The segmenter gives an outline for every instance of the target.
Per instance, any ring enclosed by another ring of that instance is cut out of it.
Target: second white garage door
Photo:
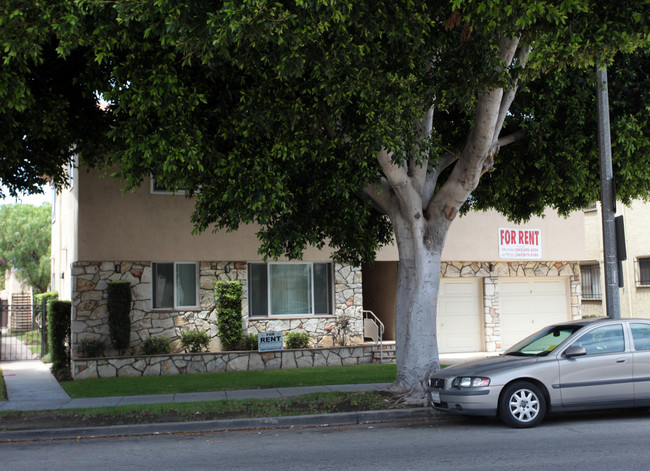
[[[479,295],[480,291],[479,279],[441,279],[440,291],[438,300],[437,327],[439,349],[441,353],[466,352],[482,351],[482,335],[480,309],[482,305]]]
[[[569,320],[569,312],[570,306],[568,292],[568,278],[519,278],[510,280],[500,279],[499,284],[499,299],[502,348],[506,349],[538,330],[550,324]]]

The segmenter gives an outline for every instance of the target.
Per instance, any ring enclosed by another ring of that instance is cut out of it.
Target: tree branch
[[[428,171],[428,166],[426,163],[428,160],[428,151],[426,155],[420,155],[421,151],[419,144],[414,151],[416,155],[422,157],[418,160],[413,158],[409,163],[409,173],[416,191],[421,195],[423,194]],[[434,109],[433,106],[428,109],[423,121],[419,127],[419,134],[418,141],[422,142],[430,137],[433,125],[433,117]]]
[[[497,141],[510,107],[516,95],[518,88],[518,82],[517,80],[512,88],[504,92],[499,112],[498,120],[495,129],[493,140]],[[527,45],[518,48],[517,57],[517,63],[523,68],[525,67],[530,53],[532,49]]]
[[[498,139],[498,147],[500,148],[502,147],[524,139],[526,135],[525,131],[520,130]]]
[[[390,186],[385,180],[380,184],[374,184],[368,185],[365,190],[365,195],[373,202],[373,206],[380,212],[387,215],[390,215]]]
[[[422,211],[421,204],[418,208],[416,201],[421,201],[421,197],[416,191],[412,184],[412,182],[404,168],[396,164],[392,160],[392,153],[383,148],[377,155],[377,159],[382,169],[388,183],[396,196],[398,200],[403,214],[418,217]]]
[[[445,151],[440,157],[437,164],[427,175],[423,191],[423,201],[426,206],[429,203],[433,197],[439,176],[447,168],[455,162],[459,156],[449,151]]]

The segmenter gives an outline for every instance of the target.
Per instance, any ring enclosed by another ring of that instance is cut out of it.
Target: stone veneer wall
[[[211,339],[210,351],[221,351],[221,346],[217,334],[217,319],[214,286],[218,280],[236,280],[242,282],[244,290],[242,311],[245,334],[269,331],[296,331],[309,333],[316,346],[332,346],[332,334],[337,316],[346,315],[352,317],[349,340],[355,342],[362,339],[362,289],[361,268],[338,264],[334,264],[335,308],[333,315],[271,318],[248,318],[247,262],[200,262],[199,281],[200,309],[179,311],[173,310],[152,310],[152,285],[151,262],[135,261],[120,261],[116,262],[75,262],[72,268],[72,351],[75,358],[79,342],[84,338],[102,339],[110,345],[109,336],[106,287],[110,281],[130,281],[133,301],[131,316],[132,326],[129,353],[136,354],[140,344],[147,338],[155,336],[165,336],[171,338],[173,351],[180,351],[180,332],[193,329],[207,330]],[[108,354],[116,354],[109,347]]]
[[[571,319],[578,319],[582,318],[580,268],[578,263],[572,262],[538,262],[524,261],[518,262],[480,263],[476,262],[442,262],[442,276],[450,278],[459,277],[478,277],[482,279],[483,289],[484,329],[485,333],[484,342],[486,351],[491,352],[501,351],[501,345],[499,295],[498,278],[511,277],[569,277],[571,300]]]
[[[373,354],[370,347],[338,347],[334,348],[287,350],[261,353],[257,352],[234,352],[144,356],[136,357],[120,357],[93,359],[72,359],[73,379],[120,377],[173,375],[195,373],[254,370],[282,369],[327,366],[349,366],[373,363]]]

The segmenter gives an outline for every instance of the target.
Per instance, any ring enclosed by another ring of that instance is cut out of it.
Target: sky
[[[18,199],[8,196],[4,199],[0,199],[0,205],[9,204],[30,204],[35,206],[39,206],[45,203],[51,203],[52,201],[51,189],[47,186],[44,190],[44,194],[32,195],[26,195],[19,198]],[[8,192],[3,186],[3,192],[6,196]]]

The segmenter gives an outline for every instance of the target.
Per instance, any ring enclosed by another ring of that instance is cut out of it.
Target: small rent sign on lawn
[[[258,334],[258,351],[260,352],[275,351],[283,349],[283,331],[277,332],[264,332]]]
[[[539,229],[523,229],[499,228],[499,259],[542,259],[541,231]]]

